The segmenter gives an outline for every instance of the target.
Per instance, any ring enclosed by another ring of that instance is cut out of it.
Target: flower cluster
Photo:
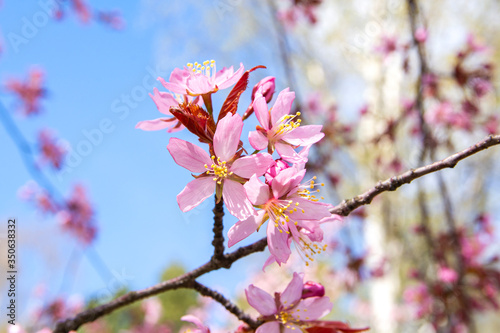
[[[290,244],[294,244],[306,261],[313,261],[312,254],[324,252],[325,246],[320,243],[323,237],[320,224],[332,218],[329,205],[319,202],[321,196],[316,196],[322,184],[315,183],[316,178],[303,182],[306,173],[305,165],[310,147],[324,137],[321,125],[301,125],[300,112],[292,113],[292,104],[296,94],[285,88],[279,93],[272,107],[268,107],[275,90],[275,80],[271,77],[264,78],[253,88],[252,101],[242,118],[237,112],[240,96],[246,90],[250,73],[261,66],[245,71],[243,65],[236,71],[231,68],[217,71],[214,60],[201,63],[188,64],[184,69],[174,69],[168,82],[159,77],[159,81],[171,92],[160,92],[156,88],[151,96],[159,111],[170,117],[138,122],[137,129],[156,130],[168,128],[169,132],[185,128],[197,136],[199,141],[208,145],[208,152],[195,144],[176,138],[171,138],[167,147],[175,162],[193,173],[194,179],[177,195],[177,202],[183,212],[189,211],[215,193],[217,202],[223,201],[229,212],[240,220],[228,232],[230,247],[257,231],[268,219],[267,234],[271,256],[266,265],[273,262],[286,263],[290,255]],[[254,113],[260,125],[248,134],[249,143],[255,151],[251,154],[247,153],[241,140],[244,120]],[[233,86],[215,119],[211,98],[212,93]],[[279,158],[275,160],[272,155],[276,152]]]
[[[40,102],[41,98],[45,97],[46,91],[43,85],[44,83],[44,72],[39,69],[35,68],[30,71],[27,81],[23,81],[16,79],[9,79],[6,83],[6,89],[15,95],[19,100],[19,109],[21,109],[23,114],[27,116],[33,115],[39,113],[41,109]]]

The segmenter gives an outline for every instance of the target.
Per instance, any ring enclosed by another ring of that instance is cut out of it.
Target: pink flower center
[[[228,172],[228,169],[226,165],[227,161],[220,161],[220,157],[216,159],[216,157],[212,155],[211,158],[213,162],[210,167],[206,164],[204,166],[206,170],[207,168],[206,174],[209,175],[213,176],[213,180],[217,182],[220,185],[224,179],[233,174],[233,172]]]
[[[288,133],[296,128],[300,126],[301,120],[302,119],[293,120],[297,117],[301,115],[301,114],[302,113],[298,112],[294,115],[286,115],[280,118],[278,127],[276,130],[275,135],[278,136]]]

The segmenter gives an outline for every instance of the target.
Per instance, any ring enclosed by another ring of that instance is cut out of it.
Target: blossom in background
[[[429,291],[427,285],[423,283],[418,284],[407,288],[404,292],[403,297],[406,302],[412,304],[415,308],[415,315],[417,318],[421,318],[432,312],[433,298]]]
[[[74,186],[73,191],[69,199],[65,203],[65,207],[58,212],[57,216],[64,230],[71,232],[75,236],[83,243],[87,245],[91,243],[96,238],[97,228],[94,219],[94,211],[87,197],[85,189],[82,185],[78,184]]]
[[[35,68],[30,71],[27,80],[23,82],[17,79],[9,79],[6,83],[6,89],[16,95],[19,99],[24,115],[28,116],[39,113],[41,108],[40,103],[41,98],[45,96],[45,88],[43,87],[44,75],[42,70]]]
[[[216,64],[214,60],[208,61],[208,60],[200,64],[196,62],[194,64],[188,63],[186,68],[183,69],[175,68],[171,74],[168,82],[162,78],[158,78],[165,88],[175,93],[182,94],[187,94],[193,96],[215,93],[220,89],[225,89],[235,84],[240,79],[244,72],[244,68],[242,64],[240,64],[240,68],[235,72],[232,66],[229,68],[224,68],[217,72],[216,69]]]
[[[181,316],[181,320],[186,321],[192,323],[198,327],[194,330],[190,329],[185,332],[186,333],[210,333],[210,329],[203,324],[198,318],[192,315],[186,315],[182,317]]]
[[[52,134],[49,130],[42,130],[38,136],[38,144],[40,148],[41,155],[43,163],[50,163],[54,169],[61,169],[66,150],[61,144],[57,144]]]
[[[456,271],[448,267],[444,266],[440,266],[438,269],[437,275],[439,280],[446,283],[453,283],[457,281],[458,277],[458,275]]]
[[[254,210],[246,195],[242,183],[254,175],[261,176],[274,161],[268,153],[262,153],[241,157],[241,152],[237,153],[239,146],[243,123],[241,116],[228,113],[219,123],[214,135],[212,156],[208,155],[202,148],[181,139],[171,138],[167,148],[177,164],[195,173],[202,173],[187,185],[177,197],[177,202],[183,212],[191,210],[210,196],[216,191],[218,201],[222,197],[227,208],[232,214],[240,219],[245,219],[252,215]]]
[[[19,189],[18,195],[22,200],[31,201],[36,205],[34,206],[43,213],[56,213],[58,210],[58,206],[49,193],[40,187],[36,182],[31,180]]]
[[[293,120],[300,116],[300,112],[294,115],[290,115],[292,103],[296,95],[287,88],[280,92],[272,108],[269,110],[264,96],[258,94],[253,103],[253,107],[257,118],[261,126],[257,126],[257,130],[249,133],[249,141],[253,148],[257,150],[262,150],[267,148],[269,153],[276,151],[286,162],[297,163],[308,161],[295,152],[294,148],[301,146],[309,146],[321,140],[325,135],[321,132],[322,125],[309,125],[300,127],[301,119]]]
[[[260,209],[253,215],[236,223],[228,232],[229,243],[230,247],[259,229],[262,224],[269,219],[267,230],[268,246],[272,256],[265,265],[275,261],[279,264],[284,263],[288,260],[290,253],[290,242],[294,242],[299,252],[304,255],[306,260],[313,261],[312,255],[324,251],[325,247],[316,244],[322,240],[323,235],[319,226],[320,220],[333,216],[329,211],[330,205],[319,202],[314,193],[319,190],[313,190],[316,185],[314,179],[303,185],[299,185],[305,174],[305,170],[298,171],[294,166],[280,171],[278,175],[268,184],[262,183],[256,176],[252,176],[244,186],[248,198],[253,205]]]

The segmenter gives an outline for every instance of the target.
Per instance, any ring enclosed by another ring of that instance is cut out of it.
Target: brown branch
[[[223,219],[224,213],[223,206],[223,202],[221,199],[218,203],[215,195],[215,206],[213,210],[214,216],[214,225],[213,229],[214,237],[212,243],[214,247],[214,252],[212,260],[217,263],[222,260],[224,260],[224,253],[225,247],[224,247],[223,224]]]
[[[267,244],[267,239],[264,238],[252,244],[241,248],[229,254],[224,255],[222,262],[216,263],[212,260],[192,271],[170,280],[165,281],[153,286],[142,290],[130,292],[107,303],[84,311],[71,318],[60,321],[57,323],[53,333],[67,333],[72,330],[76,330],[82,325],[93,321],[116,310],[135,302],[167,291],[184,287],[189,288],[196,278],[209,272],[223,268],[229,268],[232,263],[252,253],[263,251]]]
[[[227,299],[221,294],[216,291],[209,288],[195,281],[192,283],[192,288],[199,292],[203,296],[209,297],[216,301],[226,308],[227,310],[233,314],[240,320],[248,324],[251,328],[255,329],[262,323],[256,320],[255,320],[245,313],[237,306]]]
[[[500,135],[491,135],[474,145],[462,151],[456,153],[440,161],[415,169],[409,170],[397,176],[395,176],[380,182],[374,187],[359,195],[351,199],[345,200],[330,210],[330,213],[345,216],[349,215],[352,211],[361,206],[369,204],[377,195],[387,191],[393,191],[405,184],[409,184],[414,180],[428,174],[447,168],[454,168],[458,162],[472,155],[488,148],[492,146],[500,144]]]

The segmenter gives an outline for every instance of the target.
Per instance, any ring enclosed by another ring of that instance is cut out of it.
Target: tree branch
[[[214,216],[214,225],[213,229],[214,237],[212,243],[214,247],[214,252],[212,260],[216,262],[220,261],[224,259],[224,253],[225,247],[224,247],[223,224],[223,219],[224,213],[223,206],[223,202],[221,199],[218,203],[215,196],[215,206],[213,210]]]
[[[361,206],[371,203],[374,197],[386,191],[393,191],[405,184],[409,184],[414,180],[428,174],[447,168],[453,168],[460,161],[476,153],[486,149],[492,146],[500,144],[500,135],[490,135],[485,139],[474,145],[464,150],[454,154],[440,161],[415,169],[409,170],[402,174],[390,178],[378,183],[377,185],[362,194],[350,199],[342,201],[341,203],[330,210],[330,213],[345,216],[349,215],[352,211]]]
[[[67,333],[72,330],[76,330],[82,325],[93,321],[103,316],[130,304],[137,301],[168,291],[184,287],[188,289],[195,279],[204,274],[227,266],[230,267],[232,263],[252,253],[264,250],[267,244],[267,239],[264,238],[252,244],[241,248],[229,254],[223,256],[224,260],[216,263],[213,259],[203,265],[192,271],[170,280],[164,281],[151,287],[138,291],[133,291],[102,305],[84,311],[71,318],[57,322],[56,326],[53,333]]]
[[[199,292],[203,296],[209,297],[216,301],[226,308],[227,310],[233,314],[240,320],[248,324],[251,328],[255,329],[262,323],[256,320],[255,320],[245,313],[238,307],[229,300],[227,299],[221,294],[216,291],[209,288],[195,281],[192,283],[192,288]]]

